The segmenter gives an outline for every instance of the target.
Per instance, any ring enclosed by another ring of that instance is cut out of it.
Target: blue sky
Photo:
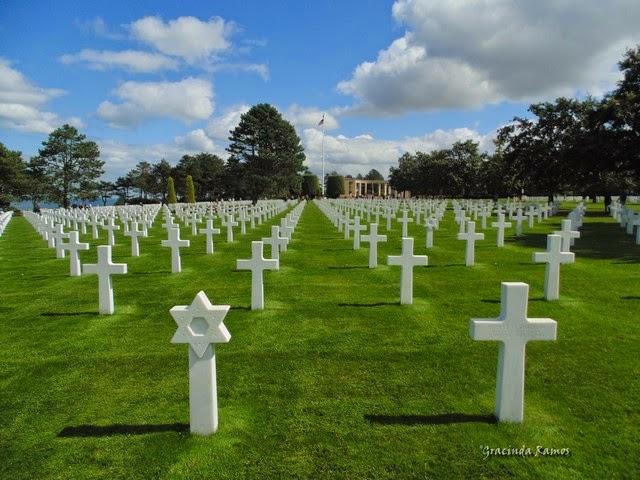
[[[616,65],[626,50],[640,43],[640,3],[636,0],[512,0],[417,0],[263,1],[69,1],[3,0],[0,4],[0,142],[30,158],[55,128],[69,122],[99,145],[108,180],[114,180],[142,161],[157,162],[163,158],[175,165],[183,155],[207,151],[226,159],[227,138],[242,114],[257,103],[271,103],[295,126],[305,148],[308,168],[320,175],[323,135],[318,123],[324,114],[325,170],[355,175],[375,168],[385,175],[403,153],[449,147],[454,141],[472,139],[490,151],[496,130],[516,116],[526,116],[528,104],[563,97],[599,96],[613,89],[620,76]]]

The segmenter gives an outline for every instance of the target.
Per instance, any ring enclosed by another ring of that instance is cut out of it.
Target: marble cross
[[[278,260],[280,251],[286,251],[289,239],[285,237],[280,237],[280,226],[271,226],[271,237],[263,237],[262,242],[271,246],[271,252],[270,259]]]
[[[162,246],[171,248],[172,266],[172,273],[181,273],[181,263],[180,248],[190,246],[190,240],[180,240],[180,228],[177,226],[168,230],[168,239],[160,241]]]
[[[111,275],[116,274],[127,274],[127,264],[117,263],[113,263],[111,259],[111,245],[102,245],[97,247],[98,259],[98,264],[85,264],[83,267],[83,274],[97,274],[99,283],[99,314],[113,314],[114,310],[114,301],[112,281]]]
[[[425,221],[426,233],[426,237],[425,248],[433,248],[433,230],[438,228],[439,224],[438,219],[430,215]]]
[[[126,232],[124,232],[124,236],[128,236],[131,237],[131,256],[136,257],[140,256],[139,249],[139,244],[138,237],[146,236],[144,230],[138,230],[138,221],[133,221],[130,229]]]
[[[560,265],[564,263],[573,263],[575,259],[574,252],[561,252],[561,243],[562,237],[559,235],[547,235],[547,252],[537,252],[533,253],[533,262],[538,263],[546,263],[545,282],[545,300],[557,300],[559,296],[560,270]]]
[[[238,226],[238,221],[237,223],[234,219],[234,215],[230,213],[230,214],[227,215],[227,219],[222,221],[221,224],[226,227],[227,237],[227,242],[231,244],[234,240],[233,229],[234,226]]]
[[[366,225],[360,225],[360,216],[355,216],[354,219],[353,225],[350,225],[348,228],[354,232],[353,250],[360,250],[360,243],[361,237],[360,232],[364,231],[367,229]]]
[[[415,219],[408,217],[408,210],[404,209],[403,211],[403,215],[402,217],[397,219],[398,222],[402,224],[402,237],[408,237],[408,223],[412,223]]]
[[[518,208],[515,215],[511,216],[510,220],[511,219],[516,221],[516,236],[522,236],[522,222],[527,218],[523,213],[521,208]]]
[[[92,212],[90,221],[88,223],[92,228],[92,238],[94,239],[98,239],[99,237],[98,230],[97,226],[103,227],[103,223],[102,221],[97,219],[97,214]]]
[[[378,235],[378,224],[372,223],[369,227],[370,233],[366,235],[362,235],[361,240],[370,244],[369,255],[369,268],[377,268],[377,244],[381,242],[387,242],[387,235]]]
[[[115,240],[114,231],[116,230],[120,230],[120,226],[119,225],[115,225],[113,217],[108,217],[106,225],[102,225],[104,226],[102,227],[108,231],[108,245],[111,246],[115,245]]]
[[[562,239],[561,246],[561,252],[570,252],[570,248],[574,243],[576,238],[580,238],[580,232],[572,230],[572,223],[571,219],[564,219],[561,223],[561,231],[555,231],[554,234],[560,235]]]
[[[69,242],[61,244],[61,248],[65,250],[69,250],[70,266],[70,276],[81,276],[81,266],[78,251],[81,250],[89,250],[90,247],[88,243],[81,243],[79,240],[79,235],[78,231],[69,231],[68,236]]]
[[[425,255],[413,255],[414,239],[410,237],[404,237],[402,240],[402,254],[399,256],[387,256],[387,265],[402,266],[401,279],[401,304],[413,304],[413,266],[428,266],[428,257]]]
[[[57,224],[51,235],[54,240],[54,244],[56,249],[56,258],[65,258],[65,252],[63,248],[63,239],[68,239],[69,235],[63,231],[63,224]]]
[[[198,233],[206,235],[206,254],[214,254],[214,242],[213,235],[220,234],[221,230],[217,228],[213,228],[213,219],[209,218],[206,222],[206,228],[200,229]]]
[[[510,228],[512,224],[505,221],[505,216],[503,213],[499,213],[497,217],[497,222],[491,222],[491,226],[498,229],[497,236],[497,247],[504,247],[504,234],[505,228]]]
[[[173,344],[184,343],[189,344],[189,393],[190,415],[190,430],[192,434],[210,435],[216,432],[218,427],[218,412],[215,343],[228,343],[231,337],[223,321],[230,308],[230,305],[212,305],[204,292],[200,291],[196,296],[190,306],[174,306],[170,312],[178,327],[171,341]]]
[[[471,266],[475,265],[475,240],[484,240],[484,234],[480,233],[475,233],[475,222],[469,221],[467,224],[467,229],[466,233],[458,233],[457,236],[458,240],[466,240],[466,251],[465,262],[466,266]]]
[[[482,341],[500,341],[497,371],[497,378],[494,414],[499,420],[505,422],[522,423],[524,415],[525,350],[527,342],[535,340],[556,340],[557,328],[557,323],[553,320],[545,318],[527,318],[528,291],[529,287],[526,283],[512,282],[502,282],[501,287],[501,312],[499,317],[495,319],[470,319],[470,334],[472,339]]]
[[[251,305],[251,310],[260,310],[264,309],[264,287],[263,274],[264,270],[279,270],[279,260],[267,259],[263,258],[263,242],[259,241],[252,241],[252,259],[237,259],[237,270],[249,270],[252,272]]]

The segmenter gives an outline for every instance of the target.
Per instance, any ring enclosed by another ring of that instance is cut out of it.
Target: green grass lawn
[[[464,242],[456,240],[457,226],[449,209],[431,249],[424,249],[425,227],[409,224],[410,235],[415,237],[415,253],[429,255],[429,266],[414,269],[414,305],[400,305],[400,268],[386,265],[386,256],[400,254],[400,223],[387,233],[383,219],[379,231],[390,239],[379,247],[379,268],[368,269],[368,244],[357,252],[316,206],[308,203],[277,271],[265,272],[265,310],[250,311],[250,273],[236,270],[236,258],[250,258],[250,241],[268,235],[279,216],[227,244],[224,233],[216,237],[215,255],[205,255],[205,237],[192,238],[188,227],[181,234],[192,242],[182,255],[182,274],[171,274],[170,251],[159,244],[165,237],[160,214],[148,238],[140,240],[141,257],[130,257],[130,240],[118,232],[112,260],[127,263],[129,274],[114,276],[115,315],[98,315],[97,276],[69,277],[69,259],[57,259],[24,217],[13,217],[0,242],[0,479],[154,479],[212,479],[545,478],[564,479],[638,478],[640,474],[640,247],[611,218],[601,215],[602,205],[591,205],[575,247],[576,263],[561,266],[560,301],[543,301],[544,265],[532,263],[532,252],[545,250],[547,234],[557,229],[571,205],[516,239],[514,227],[507,232],[504,248],[496,248],[493,228],[477,243],[475,267],[464,267]],[[498,317],[500,309],[500,285],[505,280],[530,284],[529,317],[550,317],[558,322],[558,341],[530,342],[527,347],[524,424],[496,423],[493,418],[498,342],[474,342],[469,335],[469,319]],[[175,305],[189,305],[201,289],[214,304],[232,305],[224,322],[232,336],[230,343],[216,347],[220,430],[210,438],[189,435],[188,346],[169,343],[177,327],[168,311]],[[96,243],[107,243],[104,231],[98,242],[82,236],[93,248],[80,254],[84,264],[96,262]],[[485,456],[484,449],[516,449],[531,448],[531,455]],[[536,455],[537,446],[571,452],[569,456]]]

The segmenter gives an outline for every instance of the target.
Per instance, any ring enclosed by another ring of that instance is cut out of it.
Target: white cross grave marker
[[[54,244],[56,249],[56,258],[65,258],[65,252],[63,248],[63,239],[68,239],[69,235],[63,231],[63,224],[57,224],[51,235],[54,240]]]
[[[557,300],[559,296],[560,268],[560,264],[567,263],[573,263],[575,259],[574,252],[561,252],[561,241],[562,239],[560,235],[547,235],[547,252],[537,252],[533,253],[533,262],[538,263],[547,263],[545,275],[545,300]]]
[[[402,223],[402,237],[408,237],[408,223],[412,223],[415,219],[408,217],[408,210],[404,209],[403,212],[403,216],[400,218],[396,220],[401,223]]]
[[[272,234],[271,237],[263,237],[262,239],[263,243],[271,246],[271,252],[270,259],[278,260],[280,251],[286,251],[289,239],[285,237],[280,237],[280,226],[271,226],[271,230]]]
[[[114,310],[114,301],[113,290],[111,274],[127,274],[127,264],[118,263],[118,264],[113,263],[111,257],[111,245],[102,245],[97,247],[98,259],[98,264],[85,264],[83,267],[83,274],[97,274],[99,283],[99,314],[113,314]]]
[[[574,243],[576,238],[580,238],[580,231],[572,231],[572,223],[571,219],[564,219],[561,223],[561,231],[555,231],[554,234],[562,236],[561,249],[562,252],[570,252],[570,248]]]
[[[138,221],[133,221],[130,229],[126,232],[124,232],[124,236],[128,236],[131,237],[131,256],[136,257],[140,256],[139,249],[139,244],[138,237],[146,236],[144,230],[138,230]]]
[[[252,241],[252,259],[237,259],[237,270],[250,270],[252,273],[252,290],[251,310],[260,310],[264,309],[264,287],[263,274],[264,270],[279,270],[279,260],[267,259],[263,258],[263,242],[259,241]]]
[[[206,234],[206,254],[214,254],[214,242],[213,235],[220,234],[221,230],[217,228],[213,228],[213,219],[209,218],[206,222],[206,228],[198,230],[200,234]]]
[[[504,232],[505,228],[510,228],[512,224],[505,221],[505,216],[502,212],[498,214],[497,222],[491,222],[491,226],[498,229],[497,236],[497,247],[504,247]]]
[[[439,223],[437,219],[433,216],[429,216],[425,221],[426,233],[426,239],[425,244],[426,248],[433,248],[433,232],[434,228],[438,228]]]
[[[348,228],[354,232],[353,250],[360,250],[360,243],[361,237],[360,232],[364,231],[367,229],[366,225],[360,225],[360,216],[355,216],[353,225],[350,225]]]
[[[115,240],[114,231],[116,230],[120,230],[120,226],[119,225],[115,225],[113,217],[109,217],[107,220],[107,224],[102,227],[108,231],[108,245],[111,246],[115,245]]]
[[[88,243],[83,243],[79,241],[79,233],[76,231],[70,231],[68,234],[69,242],[61,244],[61,248],[65,250],[69,250],[70,266],[70,276],[81,276],[81,266],[78,251],[81,250],[89,250],[90,247]]]
[[[480,233],[475,233],[475,222],[469,221],[467,224],[467,229],[466,233],[458,233],[457,236],[458,240],[466,240],[466,258],[465,262],[466,266],[471,266],[475,265],[475,240],[484,240],[484,234]]]
[[[511,216],[511,219],[516,221],[516,236],[522,236],[522,223],[527,217],[522,213],[522,209],[518,208],[516,212],[516,215]]]
[[[230,213],[230,214],[227,215],[227,219],[222,221],[222,225],[226,227],[227,237],[227,243],[232,243],[234,240],[233,232],[233,228],[234,226],[238,226],[238,221],[237,223],[234,219],[234,215]]]
[[[190,240],[180,240],[180,228],[176,226],[168,231],[169,239],[160,241],[163,247],[171,247],[172,267],[172,273],[181,273],[181,265],[180,248],[190,246]]]
[[[370,243],[369,256],[369,268],[377,268],[377,244],[381,242],[387,242],[387,235],[378,235],[378,224],[372,223],[370,226],[370,233],[361,237],[361,241]]]
[[[500,341],[498,362],[495,404],[494,414],[500,421],[518,423],[523,422],[524,404],[524,387],[526,342],[534,340],[556,340],[557,330],[557,323],[553,320],[546,318],[527,318],[528,284],[517,282],[502,282],[501,287],[501,312],[499,317],[495,319],[470,319],[470,334],[472,339],[480,341]]]
[[[218,412],[215,343],[228,343],[231,337],[223,321],[230,308],[229,305],[212,305],[204,292],[200,291],[196,296],[190,306],[175,306],[169,311],[178,325],[178,329],[172,338],[171,343],[189,343],[189,393],[190,415],[190,430],[192,434],[210,435],[216,432],[218,427]]]
[[[401,304],[413,304],[413,266],[428,266],[428,257],[425,255],[413,255],[414,239],[409,237],[404,237],[402,240],[402,254],[399,256],[387,256],[387,265],[402,266],[401,279]]]

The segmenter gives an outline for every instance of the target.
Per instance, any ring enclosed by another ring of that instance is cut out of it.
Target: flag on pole
[[[318,124],[318,126],[320,126],[324,124],[324,114],[321,120]]]

